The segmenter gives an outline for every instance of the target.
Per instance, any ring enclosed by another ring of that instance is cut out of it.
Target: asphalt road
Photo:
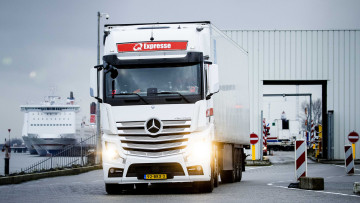
[[[315,191],[286,188],[290,183],[294,182],[293,152],[277,152],[270,158],[275,165],[262,167],[247,167],[247,171],[243,175],[243,179],[240,183],[222,184],[211,193],[196,193],[190,188],[182,188],[152,187],[144,192],[133,190],[120,195],[107,195],[104,187],[102,171],[99,170],[73,176],[65,176],[38,180],[15,185],[0,186],[0,202],[41,202],[45,201],[58,202],[157,202],[241,202],[330,202],[360,202],[360,195],[356,195],[352,193],[353,182],[360,182],[360,170],[356,169],[356,174],[352,176],[345,175],[343,166],[339,166],[331,164],[321,164],[308,161],[308,176],[313,177],[323,177],[325,181],[325,191]]]

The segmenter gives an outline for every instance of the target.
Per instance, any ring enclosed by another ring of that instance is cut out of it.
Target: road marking
[[[103,182],[105,180],[93,180],[95,181],[90,181],[94,183],[97,182]]]
[[[337,165],[333,164],[335,166],[345,168],[345,166],[341,165]],[[356,169],[355,167],[355,170],[360,171],[360,169]]]
[[[246,170],[251,170],[264,168],[273,167],[273,165],[269,166],[265,166],[259,167],[249,167],[251,168],[247,167],[246,166]]]
[[[289,188],[285,186],[278,186],[273,184],[277,183],[286,182],[291,182],[291,180],[289,181],[278,181],[266,184],[269,186],[280,188],[292,190],[297,190],[301,191],[314,192],[327,194],[331,194],[345,196],[357,197],[359,198],[360,196],[358,195],[353,195],[341,193],[333,192],[323,191],[307,190],[296,188]]]

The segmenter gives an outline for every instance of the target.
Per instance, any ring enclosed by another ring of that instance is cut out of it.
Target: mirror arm
[[[211,93],[210,94],[206,96],[206,100],[212,99],[210,98],[215,94],[219,92],[220,91],[215,91],[217,92]]]
[[[98,97],[94,97],[99,103],[103,103],[102,99]]]
[[[99,88],[100,90],[99,85],[99,81],[98,83],[99,79],[99,72],[104,69],[104,68],[103,64],[98,65],[94,66],[95,70],[96,68],[98,73],[97,74],[97,95],[99,95]],[[93,97],[100,103],[101,103],[104,101],[99,97]]]
[[[210,93],[210,94],[206,96],[206,100],[212,99],[211,98],[213,94],[214,93]]]
[[[99,71],[100,71],[105,67],[101,64],[99,65],[94,66],[94,68],[98,70]]]

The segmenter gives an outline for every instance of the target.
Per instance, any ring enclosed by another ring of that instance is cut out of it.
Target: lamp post
[[[95,161],[99,164],[101,164],[102,160],[101,154],[102,148],[101,142],[101,138],[100,119],[100,104],[98,100],[97,102],[97,106],[96,110],[97,118],[96,124],[97,128],[97,151],[96,155],[97,161]],[[97,26],[97,65],[100,65],[100,21],[101,17],[105,17],[108,21],[109,17],[110,16],[106,13],[97,12],[98,21]]]
[[[4,161],[5,159],[5,163],[4,167],[5,165],[4,171],[5,175],[9,175],[9,169],[10,153],[9,155],[10,151],[9,153],[10,149],[10,136],[11,129],[8,129],[9,135],[9,143],[7,146],[6,143],[6,138],[5,141],[5,146],[6,150],[5,148],[6,151]]]

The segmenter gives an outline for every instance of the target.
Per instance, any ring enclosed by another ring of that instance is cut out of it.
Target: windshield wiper
[[[187,103],[191,103],[190,102],[185,96],[178,92],[163,91],[162,92],[154,93],[152,93],[157,95],[160,94],[178,94],[178,95],[182,97],[180,98],[183,98]]]
[[[142,96],[137,93],[120,93],[116,94],[111,94],[111,96],[118,95],[136,95],[143,101],[147,104],[148,104],[150,103],[146,101]]]

